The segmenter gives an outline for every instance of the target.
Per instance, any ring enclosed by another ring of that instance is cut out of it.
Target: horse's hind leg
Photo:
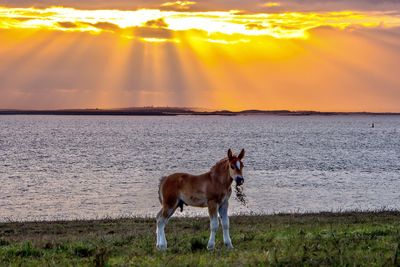
[[[178,206],[178,201],[177,198],[174,205],[167,205],[167,203],[163,202],[163,207],[159,212],[157,215],[157,231],[156,229],[157,237],[157,243],[156,245],[157,249],[161,250],[163,251],[167,249],[167,241],[165,235],[165,227],[168,222],[169,218],[173,215]]]
[[[166,243],[164,230],[166,222],[162,215],[162,208],[157,215],[156,219],[157,223],[157,228],[156,232],[157,238],[156,245],[157,249],[161,250],[165,250],[167,245]],[[165,240],[165,244],[164,242]]]

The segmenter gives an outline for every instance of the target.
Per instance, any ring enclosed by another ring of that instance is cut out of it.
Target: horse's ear
[[[243,148],[238,156],[239,161],[240,160],[243,159],[243,158],[245,154],[245,150]]]
[[[231,149],[229,149],[227,155],[228,153],[228,159],[231,160],[233,159],[233,154]]]

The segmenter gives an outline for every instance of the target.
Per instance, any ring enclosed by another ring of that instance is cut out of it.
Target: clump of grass
[[[73,247],[73,255],[80,257],[89,257],[93,255],[95,251],[95,247],[94,249],[91,245],[85,244],[78,244]]]
[[[397,243],[395,247],[393,258],[392,262],[394,266],[400,266],[400,243]]]
[[[0,247],[9,245],[11,243],[9,241],[2,239],[0,239]]]
[[[22,257],[40,257],[44,254],[43,253],[40,249],[38,249],[32,246],[31,242],[24,242],[22,246],[14,251],[15,256]]]
[[[197,251],[206,249],[206,242],[204,239],[196,237],[195,237],[190,240],[190,249],[192,252],[196,252]]]
[[[102,248],[98,250],[97,250],[94,258],[94,262],[93,262],[95,266],[106,266],[108,261],[109,255],[107,254],[109,254],[106,248]]]

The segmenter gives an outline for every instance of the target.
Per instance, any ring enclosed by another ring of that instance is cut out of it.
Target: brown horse
[[[166,251],[167,245],[164,229],[169,219],[179,206],[182,212],[183,204],[198,207],[208,207],[210,222],[210,230],[211,232],[207,247],[211,251],[215,246],[215,237],[219,224],[218,213],[220,217],[223,229],[223,237],[225,246],[230,249],[233,248],[229,232],[228,203],[232,191],[231,186],[234,179],[237,185],[241,185],[245,182],[242,175],[243,165],[242,160],[245,153],[244,148],[237,157],[233,154],[230,148],[228,151],[228,157],[221,160],[206,173],[199,175],[193,175],[185,173],[177,173],[164,177],[160,180],[159,191],[159,197],[162,208],[157,216],[157,249]]]

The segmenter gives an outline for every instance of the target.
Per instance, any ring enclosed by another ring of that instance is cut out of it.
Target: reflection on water
[[[239,196],[232,195],[229,213],[261,213],[357,209],[399,208],[400,198],[398,191],[400,187],[400,116],[313,116],[287,117],[271,116],[203,117],[189,116],[167,117],[106,117],[72,116],[0,116],[0,219],[41,220],[133,216],[154,216],[160,208],[157,194],[159,177],[175,172],[204,173],[226,154],[228,147],[237,152],[242,148],[246,149],[244,176],[246,181]],[[207,215],[206,209],[188,207],[178,216]]]

